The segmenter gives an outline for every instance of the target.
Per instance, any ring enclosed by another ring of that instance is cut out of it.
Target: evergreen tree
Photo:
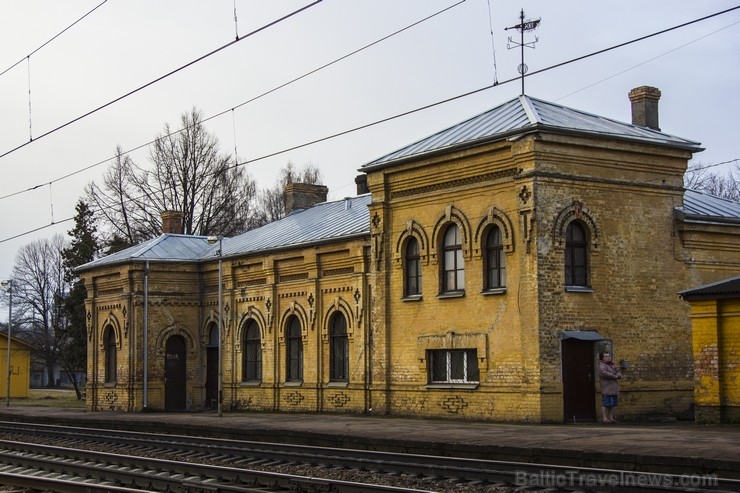
[[[83,282],[76,276],[74,269],[95,259],[100,249],[98,241],[96,221],[93,213],[88,204],[81,200],[76,205],[75,227],[67,233],[72,237],[70,246],[62,251],[62,255],[65,271],[65,280],[72,284],[70,291],[63,301],[62,308],[65,314],[65,323],[62,328],[63,343],[60,348],[59,364],[73,383],[78,399],[82,399],[82,392],[76,377],[80,372],[86,371],[87,353],[86,313],[85,308],[86,290]]]

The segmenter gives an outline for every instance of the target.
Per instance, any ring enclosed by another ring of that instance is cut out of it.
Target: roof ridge
[[[527,117],[532,125],[542,123],[539,113],[536,109],[531,100],[528,96],[524,95],[520,95],[518,99]]]

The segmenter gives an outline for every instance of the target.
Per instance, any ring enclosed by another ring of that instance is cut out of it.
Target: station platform
[[[143,413],[101,412],[48,407],[12,407],[0,407],[0,420],[60,423],[75,426],[203,435],[226,438],[296,443],[317,446],[342,447],[424,454],[470,457],[482,459],[562,465],[576,467],[593,467],[672,474],[716,474],[721,477],[740,479],[740,425],[699,425],[688,422],[669,422],[594,424],[506,424],[472,421],[355,415],[246,412],[226,412],[220,417],[214,412],[178,413],[149,412]]]

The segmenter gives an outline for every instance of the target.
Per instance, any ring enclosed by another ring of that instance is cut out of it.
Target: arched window
[[[218,348],[220,344],[219,329],[216,324],[212,324],[210,328],[209,335],[208,347],[213,348]]]
[[[105,374],[104,379],[106,383],[112,383],[117,381],[117,357],[116,336],[114,328],[112,326],[108,326],[105,331]]]
[[[576,221],[572,221],[568,226],[566,232],[565,259],[565,282],[566,286],[588,286],[588,240],[583,226]]]
[[[261,381],[262,375],[262,361],[260,331],[258,325],[254,320],[249,320],[244,332],[243,351],[243,362],[242,381]]]
[[[442,292],[457,291],[461,291],[465,289],[465,277],[463,257],[462,244],[459,228],[453,224],[446,229],[443,239],[442,276]]]
[[[416,238],[411,237],[407,242],[405,249],[405,269],[404,296],[414,296],[422,294],[421,279],[422,281],[421,266],[419,248],[419,244]]]
[[[303,352],[301,330],[300,322],[297,317],[291,316],[288,322],[286,332],[287,332],[286,341],[286,360],[287,364],[286,371],[286,381],[300,381],[304,378],[302,369],[303,363]]]
[[[506,265],[505,256],[500,228],[494,226],[489,229],[486,238],[486,250],[485,265],[486,271],[485,280],[485,289],[497,289],[506,287]]]
[[[330,329],[330,381],[348,381],[349,377],[349,345],[347,333],[347,325],[345,317],[342,313],[338,312],[331,318]]]

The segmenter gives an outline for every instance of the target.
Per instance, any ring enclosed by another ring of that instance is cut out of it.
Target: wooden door
[[[595,364],[594,341],[570,338],[562,340],[562,368],[564,415],[565,422],[594,422],[596,417],[595,408]]]
[[[165,366],[165,411],[181,411],[186,409],[186,344],[183,337],[175,335],[170,337],[166,343]]]

